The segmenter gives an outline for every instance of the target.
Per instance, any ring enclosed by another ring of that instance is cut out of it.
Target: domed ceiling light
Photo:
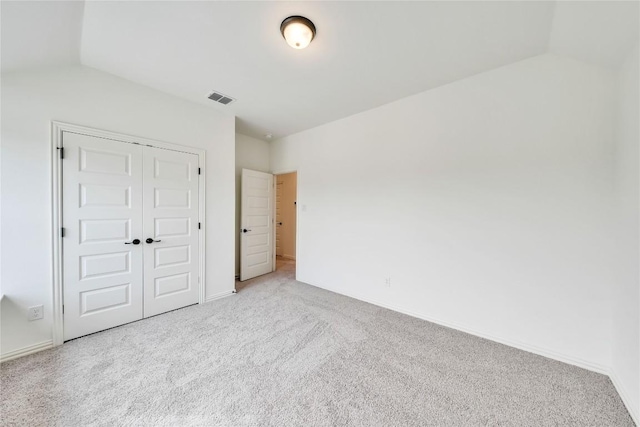
[[[280,28],[282,35],[290,46],[296,49],[303,49],[308,46],[315,36],[316,32],[315,25],[307,18],[300,16],[290,16],[282,21]]]

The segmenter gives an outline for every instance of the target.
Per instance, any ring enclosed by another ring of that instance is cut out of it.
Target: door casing
[[[52,270],[53,274],[52,301],[53,346],[63,345],[64,337],[63,304],[63,252],[61,231],[63,222],[62,213],[62,162],[61,153],[63,132],[67,132],[108,139],[120,142],[136,144],[197,155],[200,171],[198,187],[200,233],[199,246],[199,304],[205,303],[206,265],[205,243],[206,229],[205,214],[206,152],[202,149],[138,137],[77,125],[52,120],[51,124],[52,194]]]

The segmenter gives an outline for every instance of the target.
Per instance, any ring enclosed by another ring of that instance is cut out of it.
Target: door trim
[[[274,186],[273,221],[275,224],[275,218],[276,210],[275,206],[276,192],[276,176],[296,172],[296,234],[295,238],[296,242],[296,252],[295,256],[296,262],[295,277],[297,281],[298,279],[297,275],[299,270],[297,267],[299,259],[298,248],[299,250],[299,235],[300,213],[298,204],[300,192],[300,172],[299,168],[296,169],[289,169],[274,171],[270,172],[274,177]],[[272,266],[272,271],[276,271],[276,259],[275,226],[274,229],[273,249]]]
[[[199,240],[199,304],[206,303],[206,270],[205,261],[206,257],[205,248],[206,224],[205,217],[206,150],[165,142],[103,130],[51,120],[51,167],[52,197],[51,201],[52,237],[52,276],[53,280],[52,293],[52,322],[53,346],[61,345],[64,341],[63,300],[63,266],[61,227],[63,223],[62,218],[62,160],[60,156],[60,150],[62,146],[62,136],[63,132],[73,133],[110,140],[115,142],[135,144],[198,155],[198,167],[200,168],[198,197],[199,201],[199,221],[201,225]]]

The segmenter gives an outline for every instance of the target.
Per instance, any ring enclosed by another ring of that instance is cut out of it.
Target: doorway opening
[[[273,174],[242,168],[240,199],[240,282],[277,271],[286,273],[295,278],[296,268],[297,222],[297,171],[292,171]]]
[[[275,175],[275,255],[275,271],[289,271],[293,273],[295,278],[296,258],[297,214],[297,172],[292,172]]]

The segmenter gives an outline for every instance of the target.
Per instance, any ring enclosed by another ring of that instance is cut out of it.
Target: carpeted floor
[[[1,425],[10,426],[474,426],[634,426],[608,377],[607,377],[328,292],[293,280],[293,264],[287,263],[278,272],[244,283],[237,295],[199,306],[190,307],[72,341],[58,348],[1,364]]]

